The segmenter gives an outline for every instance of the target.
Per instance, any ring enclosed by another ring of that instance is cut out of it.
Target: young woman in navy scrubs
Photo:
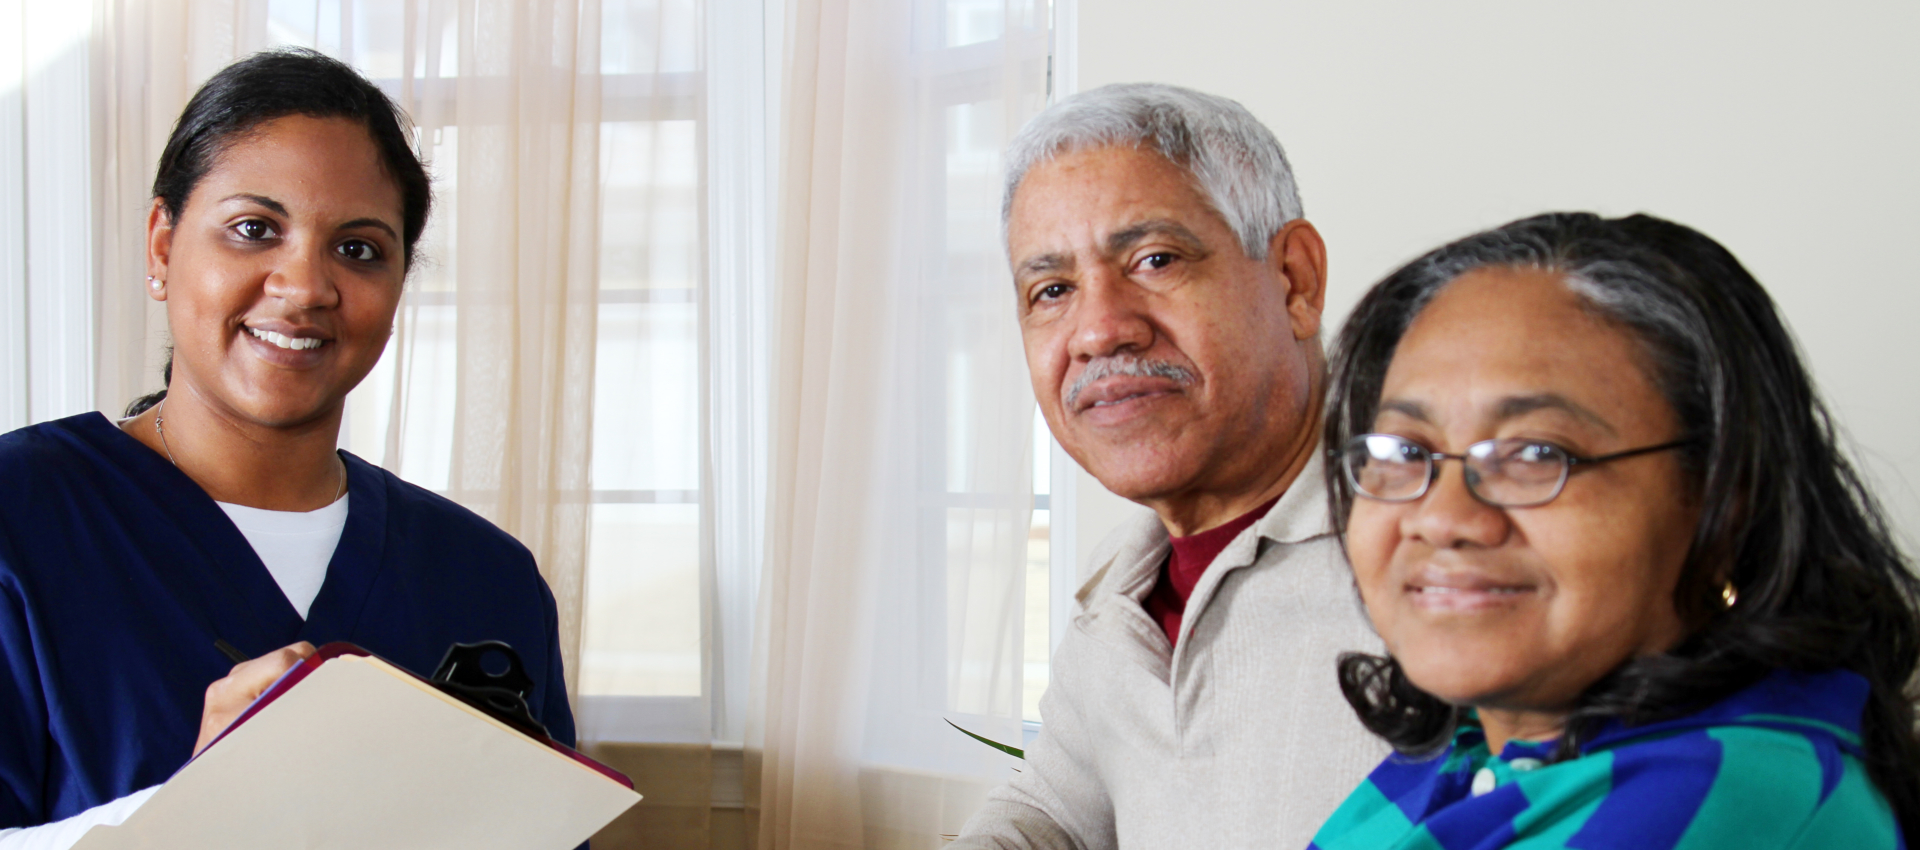
[[[174,347],[164,392],[136,402],[120,423],[93,412],[0,435],[0,752],[0,846],[67,846],[94,823],[119,821],[211,738],[260,690],[315,645],[347,640],[417,672],[430,672],[451,643],[502,639],[518,649],[537,685],[527,702],[558,741],[573,743],[552,596],[527,549],[480,516],[336,448],[346,394],[374,367],[386,344],[431,201],[429,178],[409,144],[403,116],[375,86],[346,66],[310,51],[279,51],[250,56],[210,79],[189,103],[161,156],[148,223],[148,294],[165,304]],[[254,659],[237,668],[222,644]]]

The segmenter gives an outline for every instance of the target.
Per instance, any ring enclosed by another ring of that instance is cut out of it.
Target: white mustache
[[[1066,407],[1071,410],[1078,409],[1078,401],[1082,393],[1095,382],[1110,377],[1120,376],[1165,378],[1184,386],[1193,384],[1196,379],[1190,370],[1170,362],[1144,359],[1133,355],[1124,354],[1092,360],[1077,378],[1069,389],[1066,398]]]

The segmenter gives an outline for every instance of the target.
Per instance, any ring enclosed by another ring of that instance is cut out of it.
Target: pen
[[[215,647],[236,664],[242,663],[251,660],[249,656],[223,639],[217,637],[214,643]]]

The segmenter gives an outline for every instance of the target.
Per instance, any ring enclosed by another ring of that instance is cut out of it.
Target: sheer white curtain
[[[178,113],[199,83],[230,61],[260,49],[288,44],[313,47],[350,63],[382,85],[419,123],[419,145],[436,179],[437,205],[388,350],[376,372],[354,393],[341,442],[351,450],[466,504],[513,534],[532,550],[556,596],[570,684],[578,681],[581,613],[590,519],[595,350],[601,275],[602,103],[601,2],[591,0],[105,0],[95,27],[103,139],[98,404],[110,410],[156,385],[165,341],[164,316],[143,296],[143,227],[152,168]]]
[[[1022,599],[1032,488],[1032,407],[998,235],[999,150],[1046,98],[1047,29],[1044,3],[950,0],[789,0],[774,289],[772,446],[754,697],[747,742],[750,817],[761,848],[932,846],[955,830],[1016,761],[963,737],[944,722],[947,717],[997,740],[1019,742],[1021,733]]]
[[[0,431],[84,412],[93,407],[94,246],[92,242],[96,159],[93,155],[88,41],[92,17],[85,5],[0,0]]]

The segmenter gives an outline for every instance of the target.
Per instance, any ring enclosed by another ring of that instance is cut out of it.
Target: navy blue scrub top
[[[203,490],[170,463],[96,412],[0,434],[0,828],[48,824],[165,780],[187,760],[197,739],[205,689],[233,666],[213,643],[221,638],[254,657],[298,641],[354,643],[417,673],[430,674],[451,643],[502,639],[517,648],[536,684],[528,705],[559,742],[573,744],[575,723],[566,700],[554,599],[525,546],[471,511],[344,452],[350,495],[347,523],[307,620],[301,619],[241,533]]]

